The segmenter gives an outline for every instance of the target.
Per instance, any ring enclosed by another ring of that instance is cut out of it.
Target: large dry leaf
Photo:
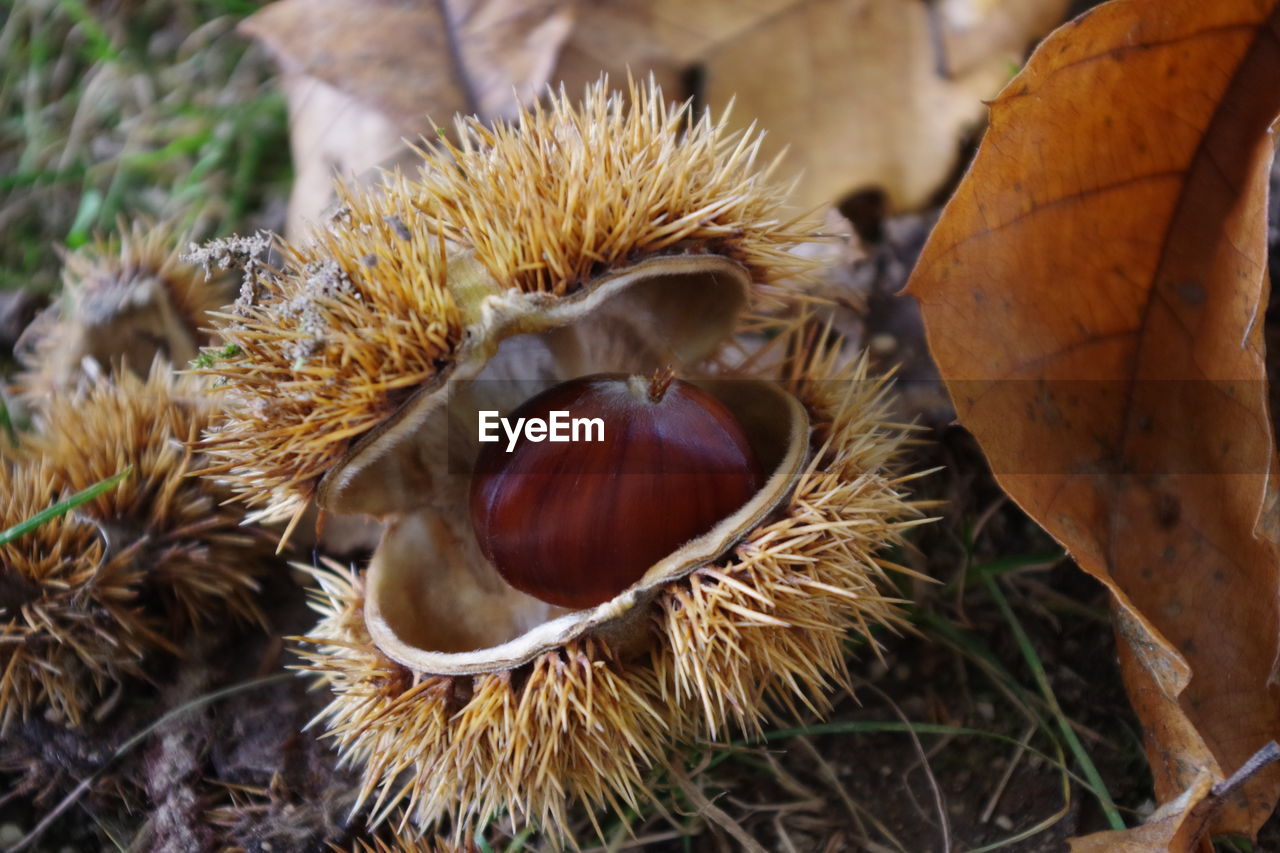
[[[1273,152],[1268,127],[1280,109],[1280,13],[1275,0],[1114,0],[1052,35],[991,107],[990,126],[972,169],[946,209],[908,286],[924,309],[929,341],[963,423],[979,438],[1004,489],[1115,594],[1121,664],[1131,698],[1144,725],[1147,751],[1162,803],[1194,787],[1202,771],[1219,780],[1280,732],[1280,694],[1273,676],[1279,632],[1277,544],[1257,531],[1276,526],[1266,492],[1277,470],[1268,415],[1260,317],[1265,300],[1267,175]],[[1221,830],[1253,832],[1273,809],[1280,787],[1274,767],[1257,775],[1227,802],[1214,825]]]
[[[533,99],[546,83],[573,22],[572,0],[281,0],[245,20],[241,30],[263,42],[281,65],[290,112],[291,138],[296,176],[287,229],[290,237],[301,235],[333,201],[333,173],[350,179],[368,175],[373,168],[408,164],[414,157],[405,142],[433,132],[432,121],[448,125],[455,113],[474,114],[487,120],[514,115],[518,103]]]
[[[530,101],[548,81],[579,90],[606,71],[619,83],[629,74],[654,74],[671,98],[682,99],[698,90],[717,111],[736,96],[739,125],[757,122],[767,130],[766,155],[790,149],[787,172],[801,174],[796,201],[805,206],[833,203],[857,188],[880,186],[898,210],[927,203],[953,173],[964,137],[983,119],[983,99],[996,93],[1027,46],[1060,20],[1070,0],[752,0],[535,0],[280,0],[249,19],[243,29],[266,44],[284,68],[297,173],[289,231],[295,234],[330,202],[329,178],[334,169],[349,177],[404,154],[401,138],[432,132],[427,115],[442,123],[458,111],[490,119],[510,115],[517,101]]]
[[[787,172],[801,172],[795,200],[804,207],[833,203],[852,191],[871,186],[882,187],[897,210],[924,205],[954,171],[963,137],[979,124],[985,110],[981,99],[995,95],[1030,44],[1063,19],[1068,0],[949,0],[931,5],[913,0],[700,0],[597,0],[585,3],[554,76],[578,87],[605,69],[616,77],[653,72],[669,94],[678,93],[694,69],[708,104],[718,110],[736,97],[735,119],[743,126],[752,121],[767,130],[766,155],[788,150]]]

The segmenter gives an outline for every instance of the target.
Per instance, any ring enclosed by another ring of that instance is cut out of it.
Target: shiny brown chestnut
[[[548,421],[553,412],[566,412],[569,419],[601,419],[604,435],[580,429],[577,440],[553,442],[524,434],[508,453],[506,441],[484,444],[470,484],[470,513],[477,540],[487,558],[510,585],[551,604],[580,609],[603,603],[639,580],[648,568],[741,507],[763,486],[764,474],[743,429],[731,411],[709,393],[667,372],[651,377],[602,374],[572,379],[536,395],[507,416],[508,423],[534,419]]]

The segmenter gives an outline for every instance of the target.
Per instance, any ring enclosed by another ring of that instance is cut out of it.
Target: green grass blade
[[[532,837],[534,833],[534,828],[527,826],[515,835],[507,846],[505,853],[521,853],[527,849],[527,843]]]
[[[931,641],[954,649],[987,676],[995,687],[1030,720],[1034,720],[1050,738],[1057,738],[1049,722],[1042,713],[1039,698],[1029,691],[1004,665],[990,648],[979,638],[961,629],[954,623],[933,613],[921,610],[911,614],[915,623],[931,633]]]
[[[971,853],[990,853],[1044,831],[1065,817],[1070,810],[1071,794],[1070,782],[1074,781],[1086,789],[1092,789],[1092,783],[1072,772],[1067,765],[1060,744],[1053,742],[1056,758],[1015,738],[995,732],[951,725],[895,721],[840,721],[815,724],[797,728],[777,730],[765,733],[761,739],[765,742],[784,740],[798,736],[830,734],[859,734],[904,733],[981,737],[1015,746],[1059,769],[1062,780],[1062,806],[1056,811],[1027,829],[989,845],[974,849]],[[732,757],[732,753],[724,752],[724,758]]]
[[[0,545],[6,545],[21,536],[38,528],[52,519],[62,515],[92,500],[116,486],[132,473],[134,466],[128,466],[118,474],[101,481],[42,511],[22,522],[0,533]]]
[[[96,62],[114,61],[120,59],[120,53],[94,14],[82,0],[60,0],[59,5],[63,12],[77,24],[87,43],[88,58]]]
[[[1004,848],[1028,839],[1047,831],[1068,815],[1069,803],[1065,803],[1061,809],[1022,831],[993,843],[970,849],[967,853],[993,853]]]
[[[736,740],[730,743],[729,747],[743,747],[755,744],[786,740],[801,736],[841,734],[893,734],[940,735],[984,738],[1023,748],[1028,753],[1063,771],[1068,777],[1086,789],[1091,789],[1091,781],[1074,773],[1065,765],[1063,760],[1037,749],[1021,743],[1017,738],[991,731],[944,724],[891,721],[834,721],[795,728],[781,729],[765,732],[760,738]],[[714,768],[725,761],[740,758],[739,754],[731,750],[725,750],[714,757],[708,765],[708,769]]]
[[[989,576],[984,579],[986,587],[1012,629],[1018,646],[1032,674],[1038,688],[1049,707],[1067,746],[1089,782],[1089,787],[1099,803],[1113,829],[1124,830],[1126,826],[1099,773],[1062,710],[1050,685],[1042,663],[1021,624],[995,578]]]
[[[75,218],[65,241],[68,248],[78,248],[86,244],[90,237],[90,233],[96,222],[103,204],[103,195],[98,189],[88,188],[83,193]]]
[[[970,569],[968,575],[971,580],[984,581],[988,578],[996,577],[1033,567],[1050,567],[1066,558],[1066,552],[1060,548],[1055,550],[1038,553],[1009,556],[995,559]]]
[[[19,446],[19,441],[16,428],[11,417],[6,401],[0,395],[0,427],[4,432],[11,446],[15,448]]]

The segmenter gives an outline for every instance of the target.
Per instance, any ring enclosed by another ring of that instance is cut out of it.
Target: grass
[[[19,446],[18,428],[14,421],[7,404],[0,394],[0,431],[4,431],[5,439],[10,447],[15,448]]]
[[[117,486],[133,472],[131,464],[117,474],[92,485],[63,500],[57,502],[33,516],[7,529],[0,532],[0,546],[5,545],[26,534],[33,531],[49,521],[69,512]]]
[[[1049,683],[1042,661],[994,577],[988,576],[984,581],[989,593],[1009,624],[1025,661],[1032,673],[1038,690],[1051,711],[1062,736],[1088,781],[1087,787],[1098,799],[1112,829],[1124,829],[1125,825],[1100,774],[1059,704]]]
[[[234,34],[235,22],[261,4],[232,0],[205,0],[184,4],[155,0],[88,3],[83,0],[5,0],[0,17],[0,234],[0,289],[24,287],[48,292],[56,288],[59,250],[76,248],[123,221],[141,216],[175,221],[201,238],[244,228],[276,224],[290,176],[284,100],[271,84],[268,63]]]

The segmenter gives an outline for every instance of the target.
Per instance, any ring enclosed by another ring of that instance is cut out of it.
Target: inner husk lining
[[[687,379],[729,338],[746,303],[749,283],[740,266],[716,256],[664,257],[608,278],[577,298],[550,303],[543,297],[496,295],[480,311],[472,352],[463,351],[446,379],[416,395],[378,434],[353,450],[348,470],[335,472],[321,493],[322,505],[340,512],[361,511],[383,515],[388,526],[369,570],[365,617],[372,639],[385,654],[416,671],[435,674],[473,674],[517,667],[545,651],[590,631],[609,635],[617,646],[644,628],[643,607],[662,585],[716,559],[767,516],[792,489],[805,463],[808,445],[808,418],[801,404],[771,383],[743,380],[698,382],[737,415],[768,477],[763,489],[729,518],[653,566],[637,584],[595,608],[572,612],[546,604],[507,585],[479,552],[466,511],[466,494],[478,445],[474,435],[477,409],[497,409],[504,414],[552,383],[597,372],[647,373],[672,364]]]

